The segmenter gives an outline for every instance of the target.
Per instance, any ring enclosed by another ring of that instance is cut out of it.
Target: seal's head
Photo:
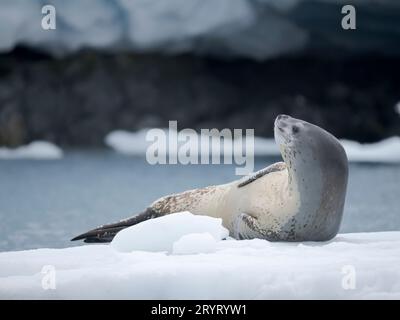
[[[348,163],[345,151],[339,141],[331,134],[317,126],[302,120],[296,119],[286,115],[279,115],[275,121],[275,140],[280,148],[282,156],[287,166],[289,175],[289,187],[294,188],[299,192],[300,202],[298,212],[294,213],[293,217],[284,228],[289,234],[289,238],[294,241],[317,240],[329,240],[337,234],[342,217],[347,186],[348,172]]]
[[[310,128],[307,128],[308,123],[302,120],[296,119],[289,116],[282,114],[276,117],[274,130],[275,132],[275,140],[279,147],[283,148],[294,147],[297,141],[308,139],[307,136],[307,130],[310,130]]]

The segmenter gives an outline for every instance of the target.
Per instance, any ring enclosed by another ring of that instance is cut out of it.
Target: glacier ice
[[[392,52],[396,45],[400,30],[393,27],[396,17],[396,12],[400,13],[400,6],[396,0],[389,0],[379,3],[380,10],[370,10],[374,4],[369,1],[358,1],[356,6],[366,12],[365,19],[372,19],[368,29],[353,35],[353,41],[349,43],[347,36],[338,30],[341,0],[321,0],[313,2],[312,6],[305,0],[157,0],[71,0],[67,1],[59,0],[3,0],[0,4],[0,52],[9,51],[18,44],[32,46],[58,55],[62,55],[83,48],[96,48],[109,50],[160,51],[171,53],[194,52],[230,56],[241,56],[257,59],[265,59],[279,55],[299,51],[322,39],[324,43],[333,47],[340,45],[353,49],[367,50],[372,49],[384,52]],[[57,30],[42,30],[41,25],[42,14],[41,9],[44,4],[53,4],[56,9]],[[316,12],[323,12],[323,19],[317,19]],[[387,44],[393,43],[390,48],[382,45],[383,41]],[[378,16],[371,16],[371,11]],[[390,18],[383,13],[390,13]],[[375,31],[374,26],[379,26]]]

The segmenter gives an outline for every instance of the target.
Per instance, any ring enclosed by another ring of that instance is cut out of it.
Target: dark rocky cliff
[[[103,144],[103,137],[113,129],[137,130],[144,127],[167,126],[169,120],[178,120],[178,128],[255,128],[256,135],[271,136],[274,117],[281,112],[319,124],[339,137],[344,137],[361,141],[374,141],[393,135],[400,135],[400,117],[395,111],[395,106],[400,100],[400,59],[372,56],[358,56],[324,59],[309,55],[285,57],[259,62],[243,59],[221,60],[190,55],[169,56],[152,54],[131,54],[125,53],[107,54],[96,51],[82,51],[58,60],[27,49],[16,48],[12,53],[0,55],[0,144],[15,146],[36,139],[45,139],[64,146],[99,146]]]

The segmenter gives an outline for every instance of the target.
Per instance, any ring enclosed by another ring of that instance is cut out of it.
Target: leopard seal
[[[247,177],[225,184],[191,190],[163,197],[155,201],[142,213],[115,223],[103,225],[76,237],[72,240],[83,240],[87,242],[110,242],[120,230],[146,220],[181,211],[189,211],[196,214],[222,218],[223,224],[229,231],[231,236],[237,239],[248,239],[259,238],[271,241],[326,241],[334,237],[338,232],[343,214],[348,178],[348,160],[343,147],[334,136],[316,125],[285,115],[280,115],[275,119],[274,132],[275,141],[280,149],[284,162],[275,163]]]

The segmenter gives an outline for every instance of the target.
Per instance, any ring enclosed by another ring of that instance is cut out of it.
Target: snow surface
[[[154,247],[147,241],[142,242],[143,247],[134,243],[135,251],[120,252],[112,245],[90,245],[61,249],[41,249],[0,253],[0,299],[279,299],[283,298],[296,299],[328,298],[337,299],[400,299],[400,232],[341,234],[329,242],[273,243],[259,239],[238,241],[232,239],[216,241],[212,235],[215,231],[215,221],[204,224],[211,228],[205,233],[193,233],[184,235],[178,240],[168,235],[168,228],[175,229],[177,221],[193,225],[198,223],[197,217],[186,214],[177,215],[164,224],[165,232],[159,232],[157,218],[151,221],[155,231],[144,234],[144,229],[135,231],[148,240],[153,239]],[[158,252],[137,250],[149,248],[163,250]],[[167,253],[164,248],[173,246],[173,254]],[[127,242],[138,240],[133,236],[124,238]],[[167,242],[166,246],[160,246],[161,240]]]
[[[395,136],[376,143],[366,144],[361,144],[355,141],[347,140],[340,140],[345,149],[350,162],[365,162],[388,163],[400,163],[400,137]],[[105,144],[118,152],[129,155],[138,155],[142,156],[146,154],[146,150],[154,141],[146,141],[146,136],[149,129],[144,129],[137,132],[129,132],[121,130],[111,131],[105,138]],[[274,140],[270,138],[254,137],[254,156],[280,156],[280,152]],[[203,151],[208,150],[210,153],[216,151],[223,151],[223,144],[217,147],[210,145],[208,147],[201,143],[200,135],[196,133],[191,133],[190,141],[198,141],[193,146],[199,145],[199,151]],[[173,153],[178,154],[179,150],[185,142],[178,142],[176,145],[171,147],[167,146],[161,150],[161,154],[166,154]],[[234,147],[238,141],[226,139],[226,141]],[[158,129],[168,135],[168,129]],[[239,150],[245,150],[243,145],[243,149]]]
[[[111,244],[117,251],[124,252],[129,252],[134,250],[155,251],[163,251],[172,252],[174,244],[178,240],[178,249],[186,250],[183,247],[185,243],[192,244],[191,239],[181,239],[184,235],[202,233],[207,232],[216,242],[229,236],[228,230],[222,226],[222,219],[218,218],[214,218],[207,216],[194,215],[189,212],[179,212],[154,219],[148,220],[138,224],[122,230],[116,235]],[[207,243],[208,239],[202,239]]]
[[[0,159],[29,159],[44,160],[59,159],[63,157],[63,151],[57,146],[49,142],[43,141],[34,141],[27,145],[18,147],[14,149],[5,147],[0,147]]]
[[[258,59],[264,59],[282,54],[300,50],[318,37],[313,38],[313,34],[321,32],[320,38],[335,36],[336,41],[347,47],[364,50],[371,49],[384,52],[391,52],[379,41],[358,38],[349,45],[336,25],[328,22],[337,20],[335,9],[331,10],[332,14],[326,17],[326,2],[338,5],[346,4],[345,0],[319,0],[312,4],[315,10],[324,12],[328,24],[315,23],[314,11],[309,9],[307,0],[154,0],[47,0],[1,0],[0,5],[0,51],[11,50],[16,44],[25,44],[58,54],[63,54],[88,47],[112,50],[128,49],[137,51],[156,50],[167,52],[186,52],[190,51],[242,56]],[[379,12],[389,13],[398,8],[398,0],[381,1],[377,17],[379,28],[370,28],[368,32],[379,35],[386,34],[398,35],[390,22],[385,22],[386,15]],[[41,27],[42,14],[41,9],[44,4],[53,4],[56,10],[56,30],[44,31]],[[361,0],[356,2],[359,10],[370,8],[371,1]]]

